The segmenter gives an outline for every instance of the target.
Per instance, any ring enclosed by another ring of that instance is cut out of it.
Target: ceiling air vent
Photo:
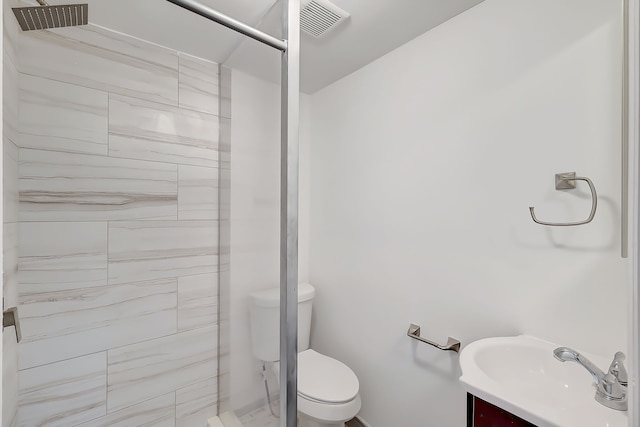
[[[327,0],[303,0],[300,15],[300,22],[301,30],[317,38],[321,38],[348,18],[351,15]]]

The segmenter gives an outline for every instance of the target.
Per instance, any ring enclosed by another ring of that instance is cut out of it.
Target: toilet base
[[[311,418],[303,414],[298,413],[298,427],[345,427],[345,422],[322,422],[316,419]]]
[[[320,403],[298,395],[297,401],[298,417],[300,421],[299,427],[345,427],[345,422],[353,418],[359,411],[361,407],[361,399],[359,393],[354,399],[346,403],[332,404]]]

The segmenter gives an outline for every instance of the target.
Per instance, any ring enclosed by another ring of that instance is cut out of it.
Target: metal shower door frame
[[[281,427],[297,427],[297,357],[298,303],[298,209],[299,191],[298,187],[299,165],[299,84],[300,40],[300,0],[283,0],[282,32],[284,40],[281,40],[225,15],[193,0],[166,0],[240,33],[281,51],[281,198],[280,239],[280,422]]]
[[[628,182],[628,187],[624,189],[630,203],[622,208],[626,209],[630,218],[629,225],[628,246],[631,259],[629,276],[630,284],[628,296],[629,303],[627,307],[629,311],[628,354],[630,355],[629,368],[631,379],[629,383],[629,426],[640,426],[640,265],[640,52],[640,0],[623,0],[624,10],[625,37],[624,44],[625,53],[624,88],[624,96],[623,115],[626,115],[623,125],[623,143],[628,151],[628,157],[626,163],[628,174],[623,180]]]

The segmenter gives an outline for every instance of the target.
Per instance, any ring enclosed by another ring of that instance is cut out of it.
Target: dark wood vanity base
[[[536,427],[535,425],[514,415],[509,412],[467,393],[467,427]]]

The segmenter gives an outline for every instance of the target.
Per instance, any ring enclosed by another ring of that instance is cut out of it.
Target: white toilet
[[[342,362],[319,353],[309,348],[309,341],[313,298],[316,290],[309,284],[299,284],[298,289],[298,385],[297,398],[299,421],[299,427],[345,427],[345,421],[352,419],[360,410],[361,404],[358,379],[352,370]],[[279,349],[280,290],[276,288],[251,294],[251,328],[253,353],[259,359],[266,362],[277,362],[279,358]],[[277,378],[279,378],[279,364],[273,365]]]

